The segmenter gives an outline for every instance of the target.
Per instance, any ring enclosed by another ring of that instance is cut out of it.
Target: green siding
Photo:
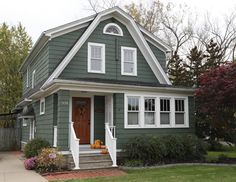
[[[35,75],[35,85],[36,85],[48,77],[48,69],[49,61],[48,63],[49,57],[49,53],[48,44],[46,44],[36,57],[34,59],[30,65],[29,66],[29,86],[27,89],[26,85],[27,81],[26,80],[27,76],[27,72],[25,69],[25,72],[23,74],[23,94],[32,88],[32,73],[35,69],[36,70]]]
[[[68,53],[81,36],[86,29],[87,28],[83,28],[66,34],[52,39],[49,43],[49,73],[51,74],[58,65]]]
[[[95,140],[98,139],[104,142],[105,144],[105,97],[103,96],[95,96],[94,99],[94,138]]]
[[[35,137],[39,138],[43,138],[47,140],[52,146],[53,142],[53,111],[54,113],[53,107],[54,103],[53,105],[54,100],[53,99],[53,95],[51,95],[45,98],[45,113],[41,115],[40,114],[40,101],[35,102],[33,106],[34,106],[35,118],[36,122],[35,127],[36,125],[36,130]]]
[[[166,57],[165,53],[156,47],[152,44],[148,42],[148,44],[150,47],[155,56],[159,62],[161,66],[164,70],[166,72],[167,72],[166,61]]]
[[[132,37],[125,26],[119,22],[113,19],[107,19],[109,20],[102,21],[96,28],[78,52],[64,70],[59,77],[68,79],[81,78],[91,78],[110,79],[117,80],[151,82],[157,83],[158,81],[136,44]],[[106,65],[105,63],[106,74],[102,74],[90,73],[87,72],[87,56],[88,42],[102,43],[105,44],[105,50],[106,54],[105,59]],[[133,47],[137,47],[137,71],[138,77],[132,76],[121,76],[121,46]],[[103,34],[103,30],[104,26],[108,23],[113,22],[113,21],[118,24],[123,29],[124,36],[115,36]],[[116,40],[117,42],[117,50],[116,47]],[[115,59],[118,58],[118,60]]]
[[[22,126],[21,131],[22,131],[21,138],[22,136],[21,141],[26,142],[30,141],[29,140],[29,134],[30,130],[29,132],[30,126],[29,122],[28,124],[27,122],[27,126]]]
[[[123,148],[124,144],[130,140],[132,138],[137,136],[150,135],[157,135],[178,134],[193,134],[194,132],[194,125],[195,127],[194,120],[194,106],[193,97],[189,97],[189,117],[190,127],[188,128],[159,128],[139,129],[124,129],[124,94],[114,94],[114,119],[116,127],[117,147],[119,149]]]
[[[57,142],[58,148],[61,150],[68,150],[68,146],[69,126],[69,99],[70,101],[69,91],[61,90],[59,91],[58,92],[58,104],[57,121],[58,135]]]

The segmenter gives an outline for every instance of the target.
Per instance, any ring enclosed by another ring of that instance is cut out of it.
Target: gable
[[[130,16],[118,7],[114,7],[114,8],[109,9],[99,13],[97,15],[80,38],[61,62],[49,77],[46,82],[45,82],[41,88],[42,90],[44,89],[52,83],[54,79],[58,78],[58,77],[69,63],[91,34],[101,21],[102,21],[111,17],[116,18],[121,22],[124,23],[127,28],[132,35],[139,48],[153,72],[161,84],[166,84],[171,85],[171,83],[152,51],[142,34],[139,28],[131,16]]]
[[[58,78],[67,79],[92,78],[108,79],[113,80],[117,80],[132,81],[154,83],[159,83],[159,82],[139,49],[135,42],[133,38],[127,29],[122,23],[118,21],[113,18],[110,18],[99,23],[99,24],[92,33],[66,67],[62,72]],[[88,63],[87,59],[88,51],[88,42],[99,43],[105,44],[105,60],[106,73],[104,74],[88,73],[87,70]],[[121,46],[129,47],[133,47],[137,49],[137,76],[127,76],[121,75]],[[103,34],[103,28],[109,23],[114,23],[118,24],[121,28],[123,32],[123,36],[118,36]]]

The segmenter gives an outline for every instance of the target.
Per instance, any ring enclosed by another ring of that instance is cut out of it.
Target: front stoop
[[[91,153],[81,153],[80,156],[79,166],[81,170],[90,169],[97,169],[114,168],[112,165],[113,164],[109,154]],[[72,155],[69,155],[68,158],[68,168],[72,170],[73,170],[75,166],[74,163]]]

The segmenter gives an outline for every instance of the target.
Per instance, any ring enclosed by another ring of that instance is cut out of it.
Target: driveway
[[[17,152],[0,152],[0,182],[47,182],[47,180],[35,172],[33,171],[25,170],[23,162],[23,160],[19,160],[20,156],[15,153]]]

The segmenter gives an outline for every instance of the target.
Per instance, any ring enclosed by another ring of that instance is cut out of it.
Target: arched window
[[[104,27],[103,32],[105,34],[115,35],[119,36],[123,36],[123,32],[119,25],[118,25],[114,23],[110,23],[108,24]]]

